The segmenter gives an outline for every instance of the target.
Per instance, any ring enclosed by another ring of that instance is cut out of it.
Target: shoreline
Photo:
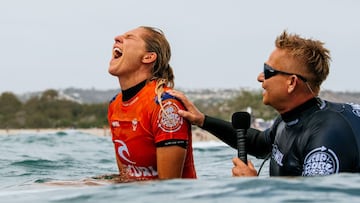
[[[47,128],[41,129],[43,128],[39,129],[0,129],[0,135],[11,135],[30,134],[34,134],[38,133],[45,134],[52,134],[64,132],[78,132],[82,133],[95,135],[100,136],[110,136],[110,132],[109,129],[105,128],[83,128],[79,129],[69,128]]]
[[[109,128],[81,128],[77,129],[71,128],[51,128],[49,129],[0,129],[0,136],[8,135],[37,134],[50,134],[75,132],[79,132],[84,134],[88,134],[98,136],[111,136],[111,133]],[[193,142],[204,141],[219,141],[219,139],[214,136],[206,131],[196,127],[193,127],[192,132],[193,136]]]

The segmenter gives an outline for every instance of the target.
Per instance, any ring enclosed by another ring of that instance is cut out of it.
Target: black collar
[[[320,109],[322,104],[321,99],[315,97],[309,100],[292,110],[288,112],[281,114],[282,119],[286,122],[290,122],[294,121],[300,117],[303,112],[309,109],[313,109],[314,111]]]
[[[136,85],[128,89],[124,90],[122,90],[122,101],[124,102],[129,100],[139,92],[145,85],[147,80],[145,80]]]

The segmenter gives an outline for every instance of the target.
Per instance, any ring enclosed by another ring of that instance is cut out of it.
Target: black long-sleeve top
[[[304,176],[327,175],[342,172],[360,172],[360,105],[354,104],[335,103],[322,100],[319,98],[313,98],[290,112],[281,115],[276,118],[274,123],[270,128],[263,131],[251,128],[247,130],[246,138],[246,147],[248,153],[258,158],[264,158],[271,152],[270,169],[270,176]],[[206,115],[202,128],[208,131],[233,148],[237,149],[237,143],[236,132],[231,123],[215,118]]]

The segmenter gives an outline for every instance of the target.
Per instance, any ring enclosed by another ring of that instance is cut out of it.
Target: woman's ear
[[[143,56],[142,61],[144,63],[150,63],[154,62],[157,58],[157,54],[154,52],[148,52]]]

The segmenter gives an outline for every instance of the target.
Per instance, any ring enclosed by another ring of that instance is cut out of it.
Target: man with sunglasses
[[[257,80],[262,84],[263,92],[263,104],[272,106],[280,114],[269,129],[262,131],[252,128],[248,128],[246,136],[246,148],[248,153],[258,158],[266,159],[270,157],[270,176],[315,176],[328,175],[343,172],[360,172],[360,105],[353,104],[337,103],[326,101],[318,97],[321,84],[327,77],[329,73],[330,57],[329,50],[324,47],[322,42],[315,40],[303,38],[295,34],[289,34],[285,31],[275,39],[275,48],[264,65],[263,71],[258,75]],[[178,113],[189,120],[193,124],[197,125],[213,134],[233,148],[237,149],[237,142],[236,131],[229,122],[205,115],[198,110],[195,105],[186,98],[181,92],[171,91],[170,93],[183,101],[187,111],[179,111]],[[233,176],[255,176],[259,174],[250,160],[246,164],[238,158],[233,159],[234,166],[232,170]]]

